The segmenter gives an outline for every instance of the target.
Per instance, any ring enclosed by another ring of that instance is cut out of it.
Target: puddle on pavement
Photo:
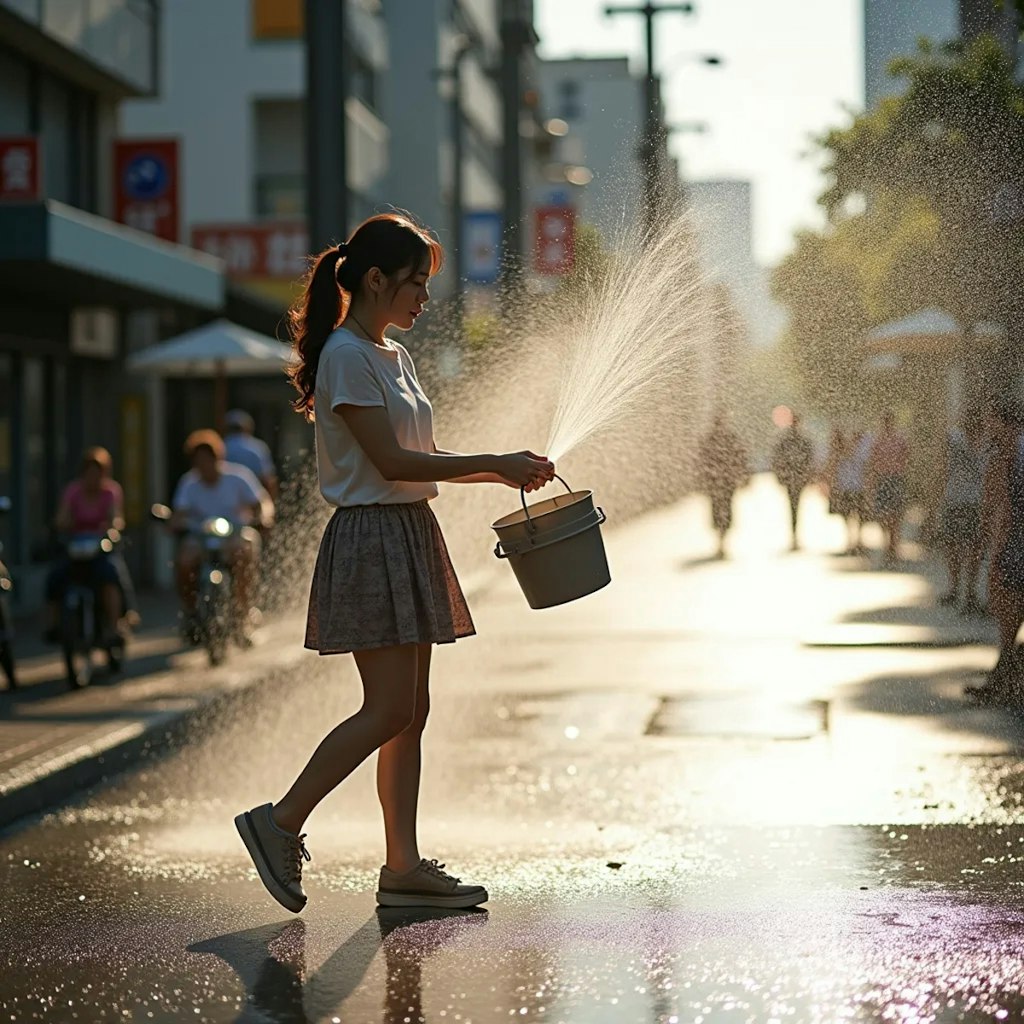
[[[511,695],[496,700],[496,714],[501,726],[494,732],[501,737],[518,736],[531,739],[585,738],[589,741],[645,736],[761,739],[770,741],[811,739],[829,731],[829,702],[817,700],[794,702],[754,699],[748,694],[699,694],[664,697],[643,694],[598,691],[519,696]]]
[[[344,863],[321,865],[308,882],[311,904],[300,919],[283,915],[242,868],[217,884],[125,880],[109,863],[83,863],[72,839],[46,863],[18,864],[17,836],[0,845],[0,871],[7,894],[0,928],[0,1018],[21,1021],[193,1020],[201,1022],[430,1021],[486,1022],[513,1019],[585,1024],[846,1020],[984,1021],[1019,1018],[1023,1012],[1019,951],[1024,932],[1020,867],[1024,851],[1024,828],[875,828],[702,829],[640,834],[600,850],[563,838],[562,850],[492,852],[466,865],[493,887],[489,909],[475,913],[374,911],[371,888],[357,894],[324,885],[326,874],[345,875]]]
[[[816,700],[796,703],[787,703],[762,701],[743,696],[665,698],[648,726],[647,733],[654,736],[732,738],[776,740],[806,740],[827,733],[829,724],[829,702]]]

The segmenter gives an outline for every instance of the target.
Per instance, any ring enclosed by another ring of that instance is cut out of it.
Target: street
[[[935,608],[934,568],[911,543],[906,564],[884,572],[837,553],[845,538],[816,490],[804,495],[803,552],[788,554],[785,497],[771,480],[760,476],[739,498],[729,560],[715,562],[705,500],[693,497],[604,530],[614,582],[586,600],[538,613],[528,609],[507,567],[500,564],[473,606],[479,636],[436,650],[423,786],[421,850],[467,881],[486,884],[492,898],[482,911],[417,912],[374,909],[383,833],[368,762],[308,821],[307,909],[296,919],[276,905],[258,882],[231,823],[237,811],[279,797],[322,736],[360,701],[352,659],[308,657],[269,685],[238,695],[169,752],[144,759],[109,784],[1,832],[0,1019],[15,1021],[556,1021],[584,1024],[842,1020],[987,1021],[1024,1015],[1020,945],[1024,929],[1023,722],[1004,712],[969,706],[959,694],[993,662],[991,625]]]

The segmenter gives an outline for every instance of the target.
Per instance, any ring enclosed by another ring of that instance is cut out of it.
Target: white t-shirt
[[[438,496],[437,484],[428,482],[388,481],[378,471],[346,425],[338,409],[342,405],[386,408],[398,443],[403,449],[431,453],[433,449],[432,407],[417,380],[412,360],[404,346],[387,338],[386,349],[361,338],[341,326],[330,335],[320,355],[315,390],[315,437],[320,490],[327,502],[340,507],[360,505],[409,503]]]
[[[253,518],[248,506],[261,503],[266,496],[266,492],[253,473],[243,466],[221,462],[219,479],[212,485],[205,483],[194,469],[184,474],[177,485],[172,504],[174,511],[188,511],[190,520],[197,523],[209,518],[223,517],[235,523],[248,523]]]

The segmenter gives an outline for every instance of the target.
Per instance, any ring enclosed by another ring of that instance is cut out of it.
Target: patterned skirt
[[[475,633],[473,622],[436,519],[426,500],[412,503],[345,507],[337,509],[325,529],[313,574],[304,646],[323,655],[407,644],[448,643]]]

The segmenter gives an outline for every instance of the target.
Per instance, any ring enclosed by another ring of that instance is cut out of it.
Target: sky
[[[665,13],[656,18],[655,69],[662,77],[667,123],[706,122],[707,133],[674,133],[669,147],[680,160],[686,179],[741,178],[754,182],[754,254],[760,263],[774,264],[791,249],[795,229],[822,223],[816,199],[824,184],[817,161],[808,158],[811,137],[829,127],[849,122],[848,108],[860,109],[863,103],[862,0],[695,0],[695,14]],[[636,15],[604,16],[605,0],[535,0],[535,19],[543,58],[628,55],[638,74],[644,69],[643,19]],[[714,54],[725,61],[721,67],[709,67],[692,59],[696,54]]]

